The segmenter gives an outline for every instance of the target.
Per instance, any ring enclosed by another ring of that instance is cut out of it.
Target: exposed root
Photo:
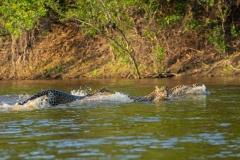
[[[212,70],[217,68],[222,62],[224,64],[222,65],[227,65],[231,67],[234,71],[240,71],[240,69],[236,68],[233,66],[232,65],[230,59],[225,59],[227,60],[222,60],[218,62],[215,63],[214,66],[209,69],[204,75],[206,75],[212,71]]]
[[[225,60],[222,60],[214,64],[214,66],[209,69],[205,74],[206,75],[214,69],[221,63]]]

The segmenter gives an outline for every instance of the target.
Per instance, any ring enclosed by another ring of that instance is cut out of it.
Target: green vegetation
[[[15,0],[10,0],[12,1],[6,0],[2,0],[2,2],[0,2],[0,15],[1,13],[0,19],[1,25],[3,25],[9,32],[10,33],[16,37],[16,38],[21,35],[24,31],[32,29],[36,26],[39,24],[37,23],[39,18],[45,16],[47,12],[46,5],[48,5],[52,2],[45,0],[37,0],[39,1],[31,0],[21,0],[23,1]]]
[[[195,43],[191,43],[186,42],[185,48],[190,48],[193,50],[205,50],[204,45],[208,44],[212,45],[210,48],[222,55],[222,58],[226,58],[234,50],[231,41],[238,41],[240,25],[238,18],[240,13],[239,2],[230,0],[138,0],[48,0],[10,0],[2,0],[0,3],[0,34],[10,34],[16,39],[35,28],[41,24],[41,19],[46,19],[51,21],[51,15],[63,22],[68,21],[75,22],[85,33],[93,36],[98,35],[103,36],[109,40],[109,44],[115,49],[113,51],[118,61],[123,64],[131,65],[132,71],[139,79],[141,76],[139,69],[139,64],[136,58],[137,51],[133,44],[136,40],[132,35],[135,28],[139,37],[144,37],[151,41],[152,55],[156,63],[155,67],[161,67],[160,71],[166,69],[179,58],[176,54],[180,54],[185,51],[177,52],[171,48],[182,48],[182,43],[177,44],[170,42],[169,37],[180,37],[184,40],[187,34],[196,35],[197,39],[190,38]],[[44,30],[41,34],[45,36],[49,34],[48,30]],[[13,45],[16,49],[16,43],[12,40]],[[166,57],[171,60],[163,62]],[[98,75],[97,70],[92,73]],[[55,69],[61,71],[61,67]],[[13,55],[16,55],[14,48]],[[13,62],[17,59],[13,57]],[[52,72],[51,69],[47,72]],[[203,45],[199,45],[201,42]]]

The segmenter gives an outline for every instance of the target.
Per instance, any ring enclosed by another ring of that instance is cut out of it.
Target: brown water
[[[212,78],[208,79],[200,78],[198,79],[154,79],[132,80],[92,80],[70,81],[0,81],[0,95],[4,95],[35,94],[43,89],[52,88],[68,92],[80,89],[94,89],[106,87],[110,90],[138,96],[147,94],[153,90],[155,85],[167,85],[170,87],[180,84],[190,84],[198,82],[203,83],[207,86],[211,93],[210,96],[168,101],[159,103],[148,102],[144,103],[118,102],[90,103],[76,103],[26,111],[0,112],[0,159],[105,159],[196,159],[240,159],[240,127],[239,123],[240,117],[240,83],[238,78]]]

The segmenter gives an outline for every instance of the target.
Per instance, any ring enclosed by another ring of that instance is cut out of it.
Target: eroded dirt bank
[[[119,56],[114,53],[113,48],[109,45],[109,41],[105,37],[97,36],[84,35],[80,28],[74,23],[70,22],[65,23],[53,22],[52,23],[43,25],[39,28],[31,31],[22,36],[13,43],[10,36],[5,36],[0,38],[1,51],[0,68],[0,79],[75,79],[87,77],[118,78],[136,78],[135,71],[128,59]],[[175,30],[169,31],[168,36],[158,41],[168,49],[160,63],[157,59],[152,47],[152,40],[143,36],[134,29],[126,35],[133,40],[132,45],[135,51],[135,56],[138,66],[140,72],[141,78],[175,76],[240,76],[240,52],[237,50],[229,54],[223,55],[211,48],[211,44],[206,44],[206,46],[202,47],[201,41],[194,41],[195,34],[190,33],[180,33]],[[199,49],[195,49],[190,46],[196,46],[197,43]],[[235,44],[237,49],[240,44]]]

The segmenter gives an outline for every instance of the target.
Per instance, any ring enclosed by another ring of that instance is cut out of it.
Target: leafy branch
[[[135,51],[132,46],[130,42],[126,36],[123,30],[118,27],[119,26],[124,27],[125,23],[121,23],[121,19],[127,18],[124,12],[120,13],[118,11],[113,9],[117,6],[120,9],[118,10],[126,8],[129,9],[133,2],[131,2],[123,3],[116,0],[115,0],[108,2],[107,0],[87,1],[89,0],[81,1],[83,0],[79,0],[73,5],[68,5],[68,11],[66,12],[58,8],[56,9],[59,15],[63,17],[63,19],[72,20],[80,22],[81,27],[84,29],[85,33],[96,34],[101,35],[112,41],[125,52],[128,53],[129,58],[136,72],[136,75],[138,79],[140,78],[140,74],[136,60],[134,56],[135,55]],[[120,33],[120,34],[109,35],[108,33],[104,31],[104,27],[106,29],[110,29],[111,31]],[[117,40],[119,36],[123,38],[124,42],[125,40],[126,47]],[[85,6],[83,8],[83,4],[84,2]],[[128,7],[125,6],[128,5]]]

